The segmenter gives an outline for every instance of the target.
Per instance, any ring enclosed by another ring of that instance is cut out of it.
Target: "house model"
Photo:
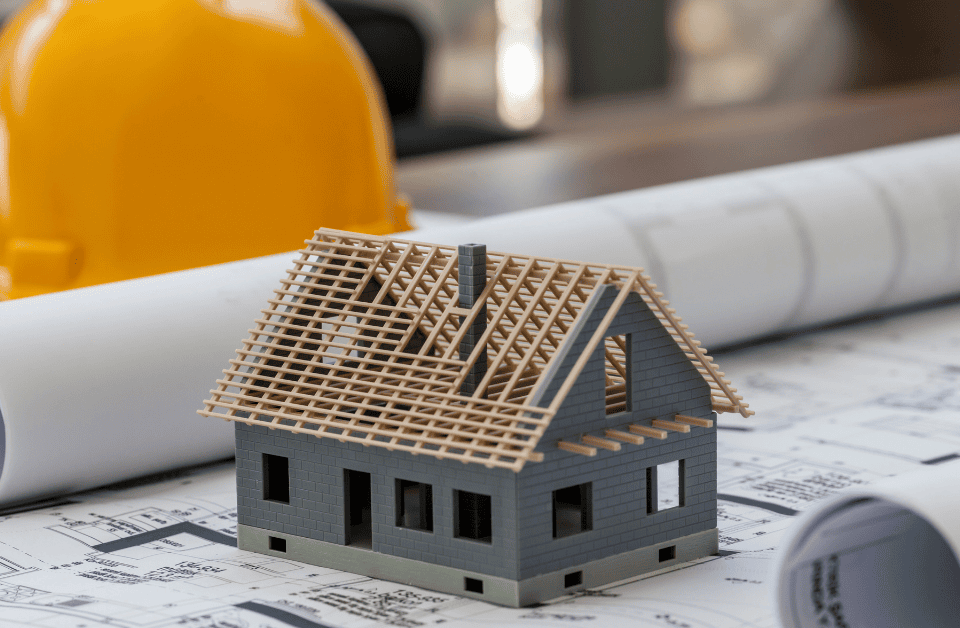
[[[487,252],[483,245],[444,246],[320,229],[297,259],[200,414],[236,422],[239,548],[512,606],[524,606],[718,552],[715,412],[752,413],[640,269]]]

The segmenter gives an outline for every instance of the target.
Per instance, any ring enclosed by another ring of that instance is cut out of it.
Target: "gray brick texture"
[[[600,449],[594,458],[557,450],[558,440],[577,442],[582,434],[602,436],[605,429],[627,430],[628,424],[649,425],[655,419],[671,419],[677,414],[713,419],[709,387],[641,297],[630,295],[607,330],[606,336],[630,334],[630,407],[624,412],[607,416],[605,404],[604,348],[599,346],[564,401],[537,449],[546,455],[543,463],[526,465],[519,475],[518,492],[522,500],[519,519],[520,578],[527,578],[716,527],[716,428],[691,427],[690,434],[670,432],[666,440],[647,438],[641,446],[622,443],[619,453]],[[552,539],[552,491],[585,482],[592,482],[593,530],[558,539]],[[647,515],[646,469],[675,460],[685,460],[684,506]],[[569,339],[564,358],[538,404],[547,407],[593,335],[617,294],[617,288],[611,285],[586,315],[578,336]]]
[[[607,331],[607,335],[630,334],[630,406],[626,412],[607,416],[605,409],[604,356],[602,346],[595,352],[542,439],[538,450],[545,454],[543,463],[528,462],[520,473],[362,445],[236,423],[238,513],[241,524],[343,545],[344,541],[344,469],[371,473],[372,551],[518,580],[581,564],[716,527],[716,428],[691,427],[689,434],[671,432],[666,440],[648,439],[640,446],[624,443],[619,453],[600,449],[594,458],[558,450],[559,439],[577,442],[584,432],[602,436],[604,430],[670,418],[678,413],[711,419],[709,387],[641,299],[631,294]],[[592,485],[592,529],[561,538],[553,538],[553,491],[588,482]],[[432,486],[433,532],[397,527],[395,487],[398,478]],[[454,537],[455,490],[491,496],[491,543]],[[676,460],[684,460],[683,506],[647,514],[647,468]],[[577,335],[565,342],[564,356],[539,403],[547,406],[596,329],[617,292],[613,286],[594,303]],[[289,458],[290,504],[263,500],[263,454],[280,455]]]
[[[238,468],[238,520],[243,524],[338,544],[344,544],[344,469],[371,473],[372,549],[378,552],[517,580],[517,517],[516,474],[509,470],[497,469],[376,448],[237,423],[236,429]],[[491,496],[491,543],[454,537],[454,490]],[[396,479],[428,484],[432,487],[433,533],[396,526]],[[290,505],[263,500],[262,460],[264,452],[290,458]]]

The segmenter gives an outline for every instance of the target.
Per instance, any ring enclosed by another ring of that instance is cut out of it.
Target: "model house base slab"
[[[519,581],[408,559],[384,555],[376,552],[240,525],[238,531],[240,549],[285,558],[292,555],[301,562],[481,600],[506,606],[519,607],[530,605],[587,589],[598,587],[718,553],[718,536],[716,528],[655,546],[647,547]],[[284,539],[285,551],[272,550],[277,538]]]

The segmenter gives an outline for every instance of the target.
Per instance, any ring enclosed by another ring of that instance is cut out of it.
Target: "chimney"
[[[458,247],[459,307],[472,310],[486,285],[486,244],[463,244]],[[459,359],[466,361],[474,351],[480,338],[486,330],[487,314],[486,305],[484,304],[463,336],[459,348]],[[485,346],[462,383],[460,394],[471,397],[487,372],[487,354]],[[462,327],[465,319],[461,317],[460,322]]]

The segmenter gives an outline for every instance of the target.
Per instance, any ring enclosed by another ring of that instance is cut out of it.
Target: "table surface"
[[[483,216],[706,176],[833,155],[960,132],[960,78],[947,81],[787,103],[720,109],[678,111],[661,100],[588,107],[567,114],[557,129],[530,139],[487,147],[402,160],[397,169],[398,185],[419,209]]]

